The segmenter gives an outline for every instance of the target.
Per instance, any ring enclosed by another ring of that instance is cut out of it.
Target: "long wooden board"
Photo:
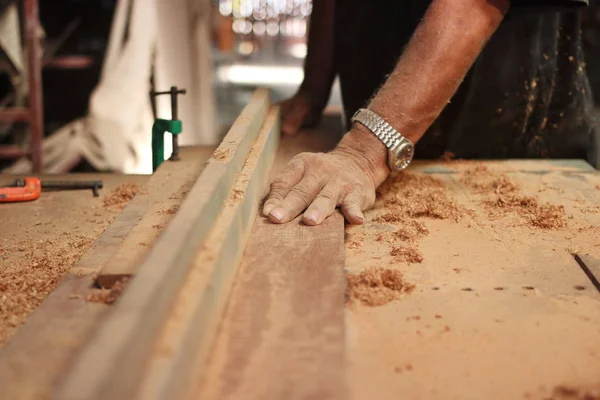
[[[156,241],[163,229],[174,216],[187,193],[191,188],[203,169],[212,152],[210,148],[192,148],[182,147],[181,152],[181,161],[163,163],[152,176],[143,189],[132,201],[128,208],[135,209],[137,213],[142,213],[136,222],[130,225],[131,229],[119,244],[118,248],[103,265],[97,276],[97,282],[101,287],[110,289],[117,280],[131,277],[136,271],[144,258]]]
[[[257,219],[244,255],[240,273],[223,319],[221,331],[210,360],[210,366],[203,377],[198,379],[198,390],[192,398],[217,399],[346,399],[345,365],[344,306],[345,279],[344,272],[344,219],[337,213],[318,227],[305,226],[297,219],[283,226],[274,225],[264,218]]]
[[[192,260],[209,233],[216,216],[229,196],[264,121],[270,105],[270,96],[267,90],[258,90],[236,121],[194,185],[178,211],[145,259],[128,289],[106,321],[76,359],[67,375],[59,386],[58,398],[105,398],[104,393],[115,393],[116,397],[108,397],[128,399],[134,395],[150,356],[148,350],[152,348],[172,307],[177,294],[188,277]]]
[[[344,218],[339,214],[335,214],[319,227],[304,226],[299,219],[284,225],[273,225],[264,218],[256,219],[221,325],[208,365],[196,379],[196,390],[189,398],[216,399],[347,399],[345,371],[344,287]],[[293,156],[304,151],[327,151],[334,146],[339,138],[340,119],[333,117],[322,121],[327,130],[306,130],[294,137],[283,137],[271,175],[273,179]]]
[[[161,333],[151,360],[148,374],[145,377],[139,397],[146,399],[164,399],[183,398],[191,393],[194,399],[193,389],[195,377],[205,372],[207,354],[212,346],[233,281],[237,273],[239,264],[265,188],[271,165],[275,157],[280,135],[279,110],[275,107],[269,114],[244,167],[241,172],[230,196],[193,263],[192,269],[175,303],[170,317]]]

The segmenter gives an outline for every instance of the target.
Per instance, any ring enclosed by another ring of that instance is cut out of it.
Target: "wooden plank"
[[[98,274],[97,281],[102,288],[111,288],[116,281],[133,275],[149,250],[154,244],[162,230],[173,217],[183,199],[202,171],[213,150],[211,147],[182,147],[180,151],[181,162],[164,162],[153,175],[142,191],[132,200],[130,208],[134,208],[142,214],[129,233],[122,241],[116,251],[103,266]]]
[[[156,345],[139,397],[146,399],[161,399],[184,398],[194,384],[197,376],[202,374],[205,369],[206,357],[212,345],[234,278],[261,200],[268,178],[269,171],[275,156],[280,135],[279,110],[275,107],[270,113],[229,197],[208,236],[202,245],[190,272]],[[110,392],[107,397],[114,398],[114,393]]]
[[[560,385],[584,389],[597,382],[600,359],[598,352],[600,325],[600,296],[570,254],[574,251],[599,257],[597,239],[600,235],[600,215],[594,208],[600,200],[598,192],[593,190],[599,175],[586,171],[569,171],[530,161],[523,173],[520,165],[504,164],[505,176],[518,185],[523,196],[533,196],[541,203],[547,202],[564,207],[567,227],[547,230],[533,227],[516,211],[493,216],[485,202],[490,199],[489,194],[480,194],[464,183],[464,173],[475,165],[449,173],[433,168],[426,175],[443,183],[446,196],[464,208],[459,222],[450,219],[416,218],[427,228],[428,234],[412,243],[399,241],[400,245],[416,248],[424,256],[421,263],[412,264],[393,258],[388,240],[376,240],[382,233],[390,235],[402,228],[402,224],[382,222],[375,217],[390,210],[382,203],[367,213],[365,227],[347,227],[347,267],[350,273],[358,273],[371,267],[384,267],[401,271],[405,280],[417,286],[412,293],[381,307],[368,307],[354,303],[349,306],[346,319],[348,334],[348,377],[353,398],[395,399],[401,393],[408,398],[453,398],[470,399],[493,398],[549,398]],[[415,204],[440,197],[421,192],[418,196],[413,193]],[[419,187],[417,182],[406,182],[407,190]],[[407,198],[404,189],[398,188],[397,196]],[[423,175],[418,169],[412,173]]]
[[[150,355],[148,351],[153,345],[170,310],[174,299],[188,276],[189,268],[198,248],[207,236],[215,217],[219,213],[235,182],[235,178],[241,170],[265,118],[270,105],[270,96],[267,90],[258,90],[234,124],[194,185],[177,213],[149,253],[130,286],[102,327],[73,363],[72,368],[59,386],[58,398],[101,398],[104,390],[115,390],[121,397],[113,398],[132,398]]]
[[[345,379],[344,294],[345,289],[343,235],[344,218],[337,213],[319,227],[303,226],[298,219],[285,225],[274,225],[261,217],[255,221],[229,301],[209,360],[209,366],[197,380],[196,392],[189,398],[216,399],[264,399],[347,398]],[[283,138],[271,176],[273,179],[293,156],[304,151],[326,151],[335,146],[341,132],[339,118],[332,117],[322,122],[325,128],[303,131],[296,136]]]
[[[283,226],[271,224],[264,218],[257,219],[244,255],[240,273],[223,319],[220,334],[210,359],[210,368],[202,380],[195,398],[210,399],[346,399],[345,377],[344,296],[345,291],[343,234],[344,218],[337,212],[319,227],[309,227],[302,224],[300,218]]]

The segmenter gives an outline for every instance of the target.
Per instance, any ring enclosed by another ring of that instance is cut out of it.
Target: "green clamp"
[[[168,132],[175,136],[182,132],[182,124],[181,120],[174,120],[156,119],[152,128],[152,153],[153,173],[164,161],[164,133]]]

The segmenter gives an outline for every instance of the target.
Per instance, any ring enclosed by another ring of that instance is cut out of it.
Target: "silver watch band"
[[[385,144],[388,149],[393,151],[401,142],[404,137],[382,118],[374,112],[368,109],[359,109],[353,116],[352,120],[360,123],[366,127]]]
[[[380,139],[389,150],[388,163],[390,169],[397,170],[405,169],[410,163],[413,157],[414,149],[412,142],[403,136],[382,118],[374,112],[368,109],[359,109],[352,118],[352,122],[359,122],[372,132],[376,137]]]

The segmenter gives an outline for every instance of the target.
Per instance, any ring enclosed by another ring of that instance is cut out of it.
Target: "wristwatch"
[[[399,171],[407,168],[412,160],[414,153],[414,146],[412,142],[403,136],[382,118],[374,112],[368,109],[359,109],[352,118],[352,122],[359,122],[367,128],[378,138],[383,142],[388,149],[388,165],[390,169]]]

